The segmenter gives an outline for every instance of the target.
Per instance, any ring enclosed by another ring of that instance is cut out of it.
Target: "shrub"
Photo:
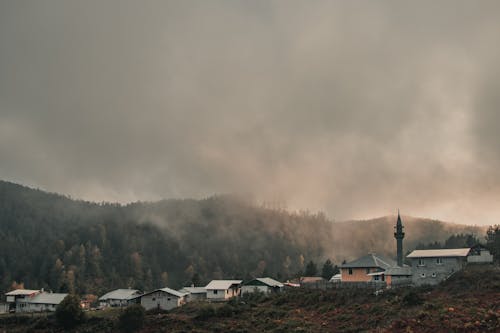
[[[119,319],[119,325],[120,329],[124,332],[134,332],[138,330],[143,327],[145,316],[145,309],[139,304],[135,304],[130,306],[129,306],[120,314]]]
[[[204,320],[215,316],[216,312],[214,306],[209,304],[207,305],[202,305],[198,311],[196,318],[202,320]]]
[[[402,303],[407,306],[413,306],[420,305],[422,304],[424,300],[421,298],[419,294],[414,291],[410,291],[404,295],[402,299]]]
[[[55,315],[58,323],[64,328],[69,329],[74,327],[81,323],[85,320],[85,315],[80,305],[80,300],[78,296],[74,295],[69,295],[64,298],[62,302],[57,306]]]

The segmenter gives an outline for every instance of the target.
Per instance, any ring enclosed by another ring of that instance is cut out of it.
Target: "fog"
[[[0,0],[0,178],[89,200],[125,202],[166,198],[201,198],[218,193],[248,193],[260,202],[281,202],[291,209],[321,210],[335,220],[362,219],[395,213],[398,207],[405,214],[470,224],[498,223],[500,188],[500,94],[500,3],[496,1],[420,1],[415,3],[395,1],[74,1],[38,1]]]

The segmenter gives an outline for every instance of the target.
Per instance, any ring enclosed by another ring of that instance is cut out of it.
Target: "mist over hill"
[[[234,196],[215,196],[200,200],[187,199],[152,202],[139,202],[126,205],[85,202],[0,180],[0,288],[7,291],[13,282],[22,283],[28,288],[44,288],[56,291],[75,291],[79,293],[101,293],[111,288],[133,287],[145,290],[167,285],[176,288],[190,283],[203,284],[214,278],[244,278],[267,275],[283,280],[293,276],[303,270],[307,261],[313,260],[320,265],[329,257],[337,264],[369,252],[395,256],[395,243],[393,229],[396,217],[390,216],[362,221],[332,222],[323,213],[291,212],[261,207]],[[406,234],[404,251],[412,250],[417,244],[444,240],[454,233],[473,233],[480,239],[484,238],[486,227],[467,226],[426,219],[403,216]]]

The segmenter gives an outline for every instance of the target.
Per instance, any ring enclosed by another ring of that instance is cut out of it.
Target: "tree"
[[[327,259],[324,264],[322,268],[322,272],[321,276],[325,279],[330,280],[330,279],[335,273],[335,269],[330,259]]]
[[[130,306],[129,306],[120,314],[119,319],[119,325],[121,330],[128,333],[137,331],[142,327],[144,323],[145,313],[145,309],[139,304],[135,304]]]
[[[74,327],[81,323],[85,320],[85,315],[80,305],[80,300],[78,296],[70,294],[64,298],[62,302],[57,306],[55,315],[58,323],[66,329],[69,329]]]
[[[487,231],[486,240],[487,241],[486,245],[493,255],[495,260],[496,261],[500,261],[500,225],[496,225],[494,226],[490,226]]]
[[[316,276],[318,271],[316,264],[311,260],[307,265],[306,268],[305,272],[305,276]]]

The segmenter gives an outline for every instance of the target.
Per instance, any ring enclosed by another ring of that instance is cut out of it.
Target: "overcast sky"
[[[284,201],[290,209],[321,210],[334,219],[366,218],[395,213],[398,206],[405,214],[473,224],[500,223],[500,1],[220,1],[210,0],[188,1],[47,1],[0,0],[0,178],[89,200],[123,202],[183,197],[201,198],[218,193],[244,193],[253,195],[256,201]]]

